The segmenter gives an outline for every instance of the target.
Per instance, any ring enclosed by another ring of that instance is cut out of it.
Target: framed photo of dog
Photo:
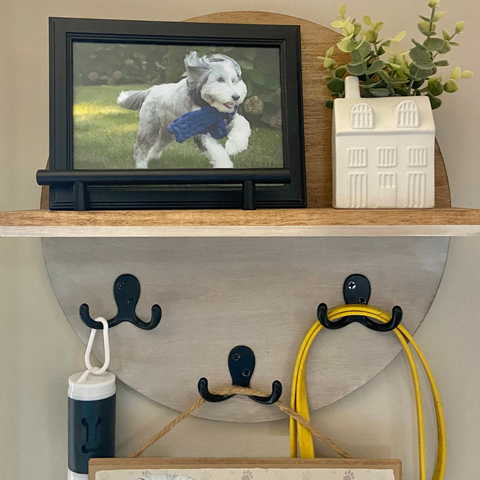
[[[37,172],[37,183],[50,185],[50,206],[52,210],[88,209],[203,208],[240,208],[249,193],[259,207],[306,207],[303,129],[300,30],[299,26],[213,24],[50,18],[50,150],[49,169]]]

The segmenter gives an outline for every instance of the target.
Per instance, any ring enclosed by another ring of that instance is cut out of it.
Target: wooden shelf
[[[246,211],[238,210],[65,212],[52,212],[45,210],[0,212],[0,236],[11,237],[251,237],[392,236],[463,236],[480,235],[480,210],[450,208],[450,194],[445,167],[438,144],[435,151],[435,203],[439,208],[424,210],[337,210],[330,207],[332,195],[331,132],[331,110],[325,109],[324,100],[331,95],[323,79],[317,56],[331,45],[339,41],[340,36],[332,30],[302,19],[276,14],[257,12],[225,12],[195,18],[191,21],[203,22],[302,25],[302,68],[305,135],[305,156],[308,204],[311,208],[303,209]],[[44,188],[41,203],[45,208],[48,204],[48,191]]]
[[[480,235],[480,210],[450,208],[450,194],[445,167],[438,144],[435,153],[435,203],[439,208],[424,210],[337,210],[330,207],[332,195],[331,132],[331,111],[324,107],[324,100],[331,95],[322,79],[322,73],[318,66],[318,52],[323,52],[340,39],[339,35],[331,30],[308,21],[282,15],[257,12],[225,12],[192,19],[201,22],[301,25],[302,33],[302,65],[305,138],[305,155],[308,204],[311,208],[303,209],[243,211],[237,210],[64,212],[51,212],[47,210],[0,212],[0,236],[19,237],[282,237],[361,236],[461,236]],[[41,203],[45,208],[48,204],[48,191],[44,188]]]
[[[285,209],[246,211],[238,210],[122,211],[54,212],[46,210],[0,212],[0,236],[7,237],[270,237],[293,236],[480,236],[480,210],[457,208],[440,208],[419,210],[338,210],[331,208],[308,208],[304,209]]]

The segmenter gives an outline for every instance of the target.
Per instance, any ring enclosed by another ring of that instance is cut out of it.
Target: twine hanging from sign
[[[334,443],[331,439],[321,432],[302,416],[278,400],[274,405],[295,420],[301,425],[310,431],[312,435],[326,443],[331,449],[344,458],[352,458],[352,456],[346,452],[340,447]],[[183,420],[199,408],[206,402],[203,398],[199,398],[196,402],[192,404],[189,408],[179,415],[169,424],[133,453],[129,458],[136,458],[170,431]],[[214,391],[213,393],[217,395],[253,395],[263,397],[267,397],[271,394],[259,390],[235,386],[231,386]]]

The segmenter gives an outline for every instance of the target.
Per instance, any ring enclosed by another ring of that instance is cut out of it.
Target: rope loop
[[[331,449],[344,458],[351,458],[353,457],[336,444],[328,437],[315,427],[306,419],[298,413],[278,400],[273,404],[296,421],[301,425],[310,431],[312,435],[326,443]],[[179,423],[190,415],[199,408],[206,402],[203,398],[200,398],[186,410],[175,418],[174,420],[138,449],[129,458],[137,458],[146,450],[175,427]],[[213,391],[212,393],[216,395],[239,395],[269,397],[270,393],[255,389],[235,386],[230,386]]]
[[[91,329],[90,335],[87,346],[85,354],[85,364],[87,369],[79,379],[77,383],[82,383],[87,379],[90,374],[99,375],[103,374],[107,370],[109,366],[110,360],[110,355],[109,332],[108,333],[109,326],[107,320],[103,317],[99,317],[93,320],[102,323],[103,327],[103,332],[104,354],[105,361],[102,367],[93,367],[90,360],[92,350],[97,331],[96,329]]]

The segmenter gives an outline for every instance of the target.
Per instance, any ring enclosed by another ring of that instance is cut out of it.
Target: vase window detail
[[[373,112],[371,106],[365,103],[359,103],[354,105],[351,111],[351,128],[356,129],[374,129],[374,123]]]
[[[380,173],[378,174],[379,180],[379,187],[384,189],[387,188],[396,188],[396,174],[394,173]]]
[[[378,206],[384,208],[397,206],[397,173],[385,173],[381,172],[383,173],[378,173],[378,179],[379,193]]]
[[[426,207],[427,202],[426,197],[426,174],[422,172],[407,172],[408,198],[408,208],[422,208]]]
[[[420,125],[420,119],[418,106],[415,102],[410,100],[406,100],[401,103],[398,107],[397,112],[397,122],[396,126],[404,128],[418,128]]]
[[[426,167],[428,164],[428,148],[421,146],[413,146],[407,148],[408,154],[408,165],[415,167]]]
[[[368,153],[367,148],[361,147],[354,148],[347,148],[348,167],[354,168],[363,167],[367,167],[368,157]]]
[[[350,189],[350,208],[367,208],[367,173],[349,173]]]
[[[378,166],[383,168],[396,167],[397,165],[397,147],[377,147],[378,161]]]

